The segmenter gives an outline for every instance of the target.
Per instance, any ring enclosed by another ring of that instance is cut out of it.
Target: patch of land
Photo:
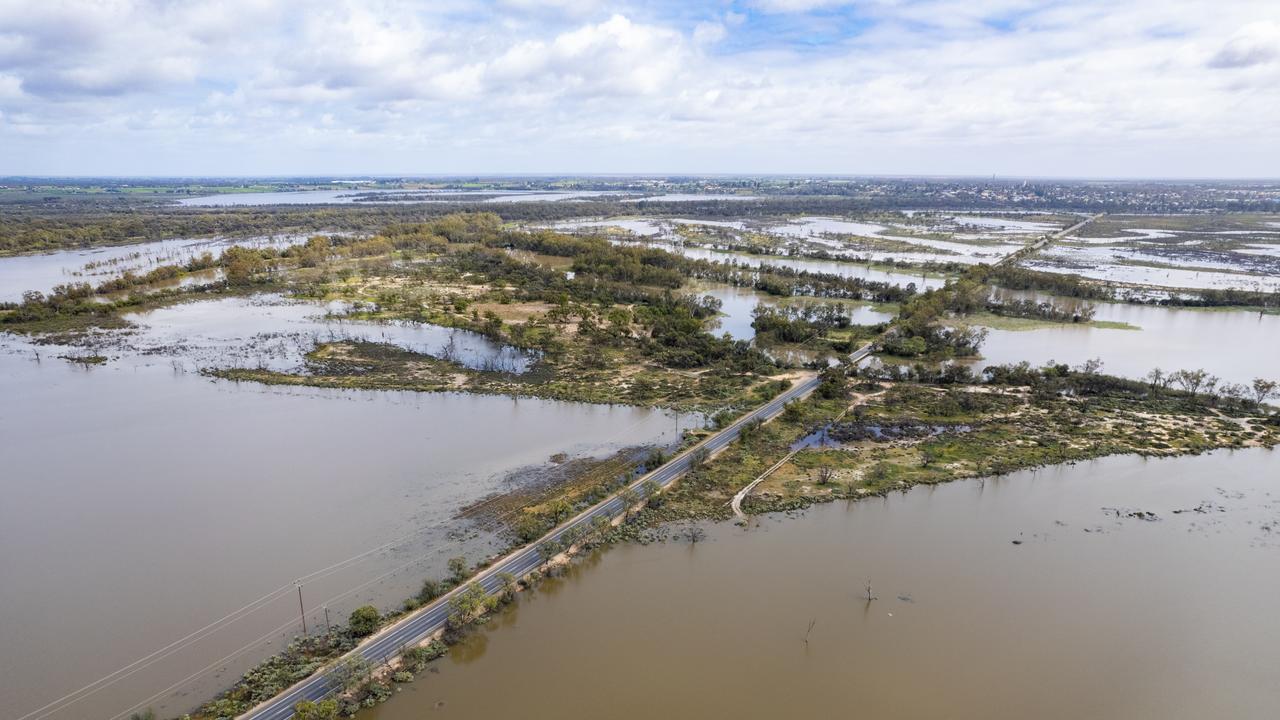
[[[1270,447],[1280,441],[1280,430],[1264,411],[1243,415],[1210,408],[1189,409],[1186,405],[1166,406],[1149,400],[1119,396],[1046,398],[1025,387],[992,389],[985,387],[944,388],[894,385],[855,410],[855,419],[824,429],[828,438],[842,438],[799,452],[760,486],[744,507],[756,513],[826,498],[853,497],[964,478],[1002,474],[1025,468],[1127,453],[1160,456],[1198,453],[1217,448]]]
[[[1119,454],[1162,456],[1199,453],[1218,448],[1272,447],[1280,442],[1280,415],[1272,408],[1243,400],[1228,400],[1063,368],[1012,371],[980,384],[865,383],[852,393],[797,403],[776,420],[747,434],[712,462],[690,474],[643,513],[634,534],[638,537],[660,537],[662,524],[687,519],[729,519],[732,495],[789,455],[789,459],[755,488],[742,505],[747,514],[793,509],[817,502],[871,496],[924,484],[1009,473],[1021,469]]]
[[[1139,330],[1143,328],[1127,323],[1115,321],[1087,320],[1081,322],[1059,321],[1028,317],[1009,317],[986,312],[972,314],[964,319],[967,323],[998,330],[1021,331],[1027,331],[1066,326],[1083,327],[1102,329],[1133,330]]]

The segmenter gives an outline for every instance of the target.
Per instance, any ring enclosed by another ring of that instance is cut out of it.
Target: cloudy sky
[[[582,0],[217,0],[0,0],[0,174],[239,174],[647,172],[1280,177],[1280,0],[661,0],[653,3]]]

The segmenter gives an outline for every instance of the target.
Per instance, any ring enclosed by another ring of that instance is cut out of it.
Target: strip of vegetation
[[[755,342],[760,345],[800,345],[813,349],[822,349],[832,353],[848,353],[865,343],[882,335],[888,327],[887,323],[872,325],[859,325],[852,323],[847,307],[833,303],[814,303],[777,307],[759,304],[753,312],[752,328],[756,331]]]
[[[501,591],[489,596],[477,582],[467,580],[488,565],[484,563],[471,568],[461,556],[449,560],[449,577],[442,581],[427,578],[418,594],[404,602],[399,610],[384,614],[369,604],[353,610],[345,627],[328,628],[324,634],[294,640],[283,653],[273,656],[248,672],[232,687],[182,720],[231,720],[313,674],[323,672],[330,684],[330,695],[319,702],[303,701],[294,706],[295,717],[316,720],[350,717],[387,700],[404,684],[419,678],[431,662],[443,656],[474,628],[485,623],[492,613],[512,604],[521,590],[534,588],[543,578],[561,573],[570,555],[599,548],[628,535],[603,518],[599,518],[588,528],[566,532],[559,541],[543,541],[537,548],[543,560],[541,566],[522,579],[506,573],[500,575]],[[449,601],[449,614],[443,631],[416,646],[404,648],[397,656],[375,666],[354,655],[339,663],[334,662],[354,650],[361,641],[458,587]],[[641,503],[635,492],[622,492],[630,507],[618,521],[622,528],[636,520],[631,506]],[[570,504],[572,508],[585,508],[591,496],[583,496]],[[515,539],[509,551],[541,535]],[[659,498],[655,484],[645,492]]]
[[[986,310],[994,315],[1009,318],[1041,320],[1052,323],[1088,323],[1092,321],[1096,309],[1091,306],[1068,306],[1055,301],[1039,301],[1024,299],[1011,299],[997,302],[989,300],[986,305]]]
[[[192,713],[184,716],[182,720],[229,720],[274,697],[297,682],[323,670],[332,684],[332,698],[313,703],[304,701],[295,712],[298,717],[331,719],[340,716],[352,717],[362,708],[369,708],[390,698],[399,684],[410,682],[432,661],[446,654],[449,646],[461,639],[467,627],[484,610],[493,609],[512,601],[516,589],[514,579],[506,585],[506,592],[480,603],[473,585],[451,600],[450,629],[439,638],[433,638],[418,646],[405,649],[398,659],[376,667],[355,656],[335,666],[333,661],[351,652],[364,639],[465,582],[474,571],[461,556],[449,560],[450,576],[442,581],[426,579],[419,593],[405,601],[398,610],[384,614],[368,604],[351,611],[347,625],[327,628],[324,633],[295,639],[280,653],[270,657],[247,672],[230,688]]]
[[[987,333],[986,329],[969,327],[955,327],[942,322],[949,317],[970,314],[986,306],[989,290],[975,281],[963,278],[938,289],[930,290],[913,298],[902,306],[899,314],[893,325],[893,331],[881,344],[882,351],[896,357],[936,360],[976,356]]]
[[[885,381],[880,369],[861,370],[862,383],[854,388],[858,402],[843,422],[832,422],[849,402],[815,399],[788,409],[779,420],[734,444],[716,461],[694,473],[664,497],[662,512],[654,514],[654,523],[700,518],[725,519],[729,514],[725,504],[735,492],[799,446],[800,450],[749,497],[743,507],[748,513],[786,510],[837,498],[855,498],[957,479],[1007,473],[1043,465],[1127,453],[1160,456],[1196,453],[1223,447],[1273,446],[1280,442],[1280,414],[1261,404],[1275,395],[1276,384],[1259,380],[1247,395],[1207,391],[1193,382],[1199,373],[1190,373],[1192,390],[1101,375],[1095,367],[1072,369],[1060,365],[1034,369],[1025,365],[992,368],[986,376],[956,383]]]
[[[1084,279],[1076,275],[1031,270],[1013,265],[990,266],[980,265],[972,268],[967,277],[981,283],[994,285],[1013,290],[1037,291],[1065,297],[1105,301],[1122,301],[1134,304],[1146,304],[1177,307],[1234,307],[1257,308],[1280,308],[1280,293],[1257,290],[1219,289],[1206,288],[1172,293],[1165,297],[1152,297],[1128,293],[1118,296],[1115,288],[1098,281]]]
[[[1205,393],[1200,373],[1153,374],[1150,382],[1139,382],[1101,375],[1095,366],[1073,369],[1062,366],[1031,367],[1025,364],[992,368],[985,377],[947,384],[896,381],[887,386],[876,370],[859,371],[861,384],[851,387],[843,369],[828,370],[819,389],[809,400],[791,403],[774,423],[744,427],[741,438],[716,459],[697,457],[689,474],[667,492],[631,496],[634,507],[616,527],[603,522],[564,542],[540,547],[545,572],[554,572],[553,561],[570,546],[595,547],[618,541],[648,542],[669,537],[673,522],[729,518],[728,501],[735,491],[820,431],[840,445],[832,447],[825,441],[797,453],[743,505],[751,513],[787,510],[838,498],[859,498],[927,484],[1120,453],[1167,455],[1199,452],[1218,447],[1272,446],[1280,441],[1280,415],[1261,405],[1275,394],[1276,384],[1258,381],[1250,398]],[[508,577],[504,592],[490,599],[474,584],[453,599],[449,626],[440,641],[407,652],[400,662],[376,669],[355,661],[334,671],[336,698],[298,709],[304,718],[349,715],[391,697],[396,684],[409,681],[487,613],[511,601],[520,583]],[[355,611],[348,628],[291,646],[284,657],[268,660],[223,697],[201,709],[196,719],[228,718],[269,697],[341,654],[360,637],[399,617],[399,612],[382,617],[371,607]],[[511,522],[513,542],[528,542],[599,496],[598,492],[530,505]],[[454,559],[451,578],[443,584],[427,580],[421,594],[404,605],[407,611],[435,598],[470,575],[464,560]],[[660,464],[664,458],[653,456],[646,464]]]

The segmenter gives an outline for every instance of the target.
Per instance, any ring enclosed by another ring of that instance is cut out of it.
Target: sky
[[[592,0],[216,0],[0,0],[0,175],[262,175],[574,173],[901,174],[1097,177],[1280,177],[1280,0],[660,0],[645,3]]]

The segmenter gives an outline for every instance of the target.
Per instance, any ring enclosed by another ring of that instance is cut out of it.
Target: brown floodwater
[[[714,297],[721,302],[719,315],[710,321],[708,329],[714,335],[729,334],[733,339],[752,341],[755,337],[755,330],[752,326],[754,309],[760,304],[777,307],[787,304],[798,305],[802,303],[831,304],[842,308],[852,323],[872,325],[892,320],[894,315],[881,310],[871,303],[803,297],[786,300],[749,288],[717,283],[705,283],[691,290],[690,295]]]
[[[107,364],[83,368],[56,356],[76,349],[32,345],[0,333],[0,707],[14,719],[124,667],[129,671],[93,694],[50,715],[49,719],[110,718],[148,704],[164,717],[178,715],[214,694],[302,631],[293,581],[301,577],[309,630],[323,626],[325,605],[336,622],[362,603],[390,609],[415,592],[425,577],[444,577],[448,557],[462,555],[473,562],[505,544],[494,534],[456,516],[469,503],[516,486],[557,453],[596,457],[627,446],[675,441],[676,417],[650,409],[446,393],[364,392],[239,384],[202,377],[191,371],[219,361],[288,363],[311,338],[283,337],[292,329],[311,329],[286,306],[218,301],[183,305],[143,316],[125,347],[109,343]],[[432,329],[386,327],[386,342],[398,342]]]
[[[815,507],[798,517],[767,516],[746,530],[727,524],[710,527],[706,542],[617,547],[580,565],[564,579],[548,582],[457,648],[428,673],[368,716],[372,720],[517,717],[540,718],[876,717],[881,718],[1273,718],[1280,699],[1280,453],[1251,450],[1165,460],[1120,457],[910,491],[885,498]],[[1137,511],[1156,513],[1157,521],[1128,517]],[[868,578],[876,600],[865,600]]]
[[[1066,324],[1052,325],[1032,330],[990,330],[980,350],[982,358],[974,363],[976,368],[1027,361],[1036,366],[1051,361],[1076,365],[1095,358],[1103,360],[1103,372],[1139,379],[1157,366],[1166,371],[1202,368],[1226,382],[1248,384],[1255,378],[1280,380],[1276,359],[1280,357],[1280,315],[1231,308],[1199,309],[1113,303],[1083,303],[1066,298],[1053,298],[1069,307],[1074,303],[1094,308],[1096,320],[1129,325],[1128,329]],[[1050,296],[1002,291],[1001,296],[1043,299]]]

